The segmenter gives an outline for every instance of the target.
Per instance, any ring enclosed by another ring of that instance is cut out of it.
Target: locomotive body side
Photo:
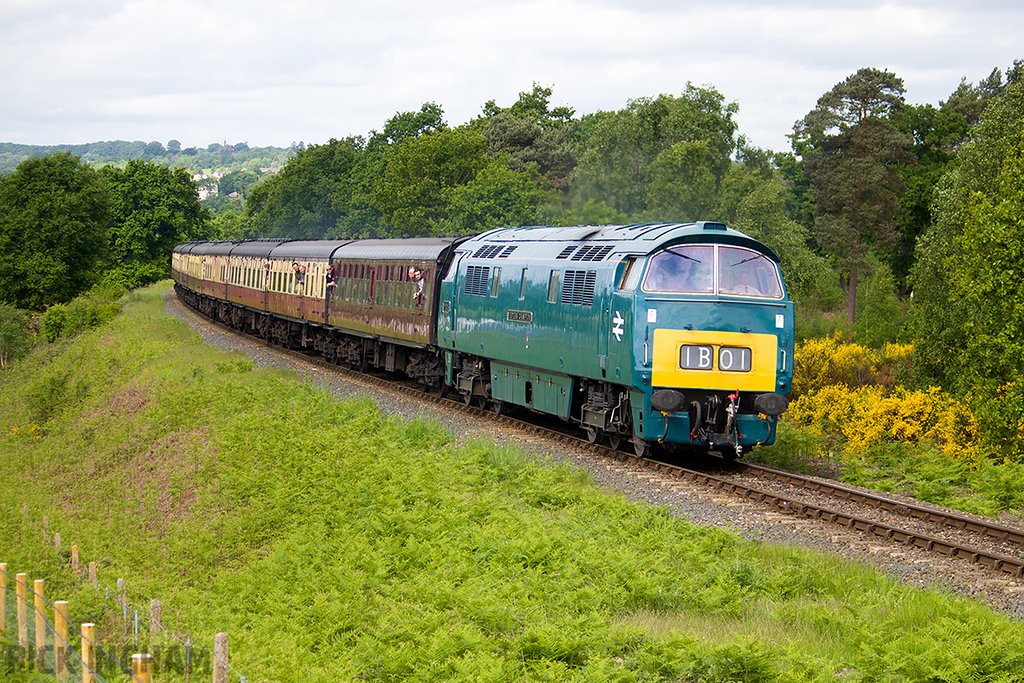
[[[653,444],[735,450],[773,441],[776,416],[784,410],[792,374],[792,303],[786,299],[775,256],[763,245],[721,224],[702,223],[563,228],[526,228],[492,231],[464,243],[443,286],[439,344],[446,352],[450,383],[469,401],[518,404],[580,423],[592,439],[605,438],[616,446],[623,438],[632,440],[638,452],[644,452]],[[701,262],[706,280],[698,287],[683,288],[656,282],[671,266]]]

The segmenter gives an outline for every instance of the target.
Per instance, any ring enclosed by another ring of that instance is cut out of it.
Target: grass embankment
[[[168,630],[208,644],[217,630],[230,634],[232,666],[250,681],[438,680],[507,681],[519,680],[882,681],[1024,680],[1024,627],[981,607],[931,590],[911,590],[869,570],[803,551],[761,546],[720,530],[698,528],[596,487],[569,467],[536,464],[515,451],[480,442],[456,449],[439,426],[421,421],[406,424],[382,417],[368,401],[340,403],[288,373],[253,369],[249,360],[208,348],[181,323],[162,314],[164,284],[135,294],[114,322],[71,341],[43,347],[2,376],[0,431],[0,511],[13,510],[0,550],[10,569],[49,579],[47,597],[70,599],[73,622],[96,621],[109,648],[123,628],[96,592],[68,578],[66,558],[44,559],[34,534],[18,529],[23,504],[81,550],[83,561],[98,560],[106,587],[125,576],[134,604],[160,597]]]

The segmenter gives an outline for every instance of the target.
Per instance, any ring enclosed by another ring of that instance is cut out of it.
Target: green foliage
[[[311,145],[297,154],[280,173],[251,188],[246,198],[246,221],[243,227],[247,237],[331,238],[336,237],[374,237],[383,233],[380,211],[374,206],[373,193],[374,184],[380,173],[379,160],[366,152],[364,140],[355,136],[340,140],[333,139],[322,145]]]
[[[897,298],[896,284],[891,270],[887,264],[876,262],[870,272],[859,283],[856,322],[854,328],[857,342],[870,348],[881,349],[885,344],[904,343],[908,341],[910,336],[909,328],[910,316],[906,304]]]
[[[602,202],[617,211],[634,217],[649,216],[654,219],[686,221],[706,219],[708,209],[716,205],[718,188],[731,165],[730,156],[736,148],[734,115],[739,108],[734,103],[725,105],[723,96],[712,88],[699,88],[689,83],[680,97],[662,95],[654,99],[642,98],[631,101],[626,109],[613,113],[601,113],[585,117],[581,124],[579,163],[574,176],[574,205],[593,200]]]
[[[406,234],[414,236],[475,232],[505,225],[532,223],[540,196],[533,173],[516,173],[509,168],[506,157],[486,158],[487,140],[482,134],[469,129],[443,131],[404,140],[391,150],[375,194],[375,202],[396,235]]]
[[[86,330],[95,328],[111,320],[121,309],[120,299],[127,289],[111,278],[107,279],[103,285],[97,286],[66,304],[56,304],[48,308],[42,318],[41,331],[45,339],[51,343],[62,337],[73,337]]]
[[[1020,339],[1019,292],[1006,284],[1020,266],[1020,221],[1012,213],[1020,204],[1021,186],[1013,175],[1020,172],[1020,131],[1024,115],[1024,83],[1015,83],[991,102],[968,142],[959,151],[950,171],[943,177],[935,193],[935,224],[918,242],[917,261],[912,272],[915,298],[915,328],[920,370],[930,380],[971,393],[977,384],[1010,382],[1019,375]]]
[[[109,191],[98,172],[69,154],[59,153],[44,157],[27,159],[9,176],[0,179],[0,290],[3,298],[19,307],[38,311],[54,303],[67,302],[93,284],[98,278],[107,246],[107,229],[111,199]]]
[[[172,633],[189,633],[193,644],[210,643],[217,630],[231,634],[232,667],[253,682],[326,680],[793,681],[831,681],[839,674],[865,678],[891,666],[909,676],[940,669],[978,680],[1021,669],[1021,626],[972,604],[898,586],[879,574],[810,553],[749,543],[718,529],[701,529],[599,489],[569,466],[540,463],[516,450],[477,441],[457,446],[437,424],[383,417],[369,401],[342,403],[288,373],[254,369],[250,361],[203,346],[179,323],[161,316],[161,291],[144,289],[101,334],[82,335],[44,358],[31,355],[1,387],[0,443],[8,456],[0,460],[0,509],[27,505],[50,516],[50,527],[102,564],[99,592],[70,582],[49,595],[70,596],[74,617],[110,623],[104,646],[116,647],[119,628],[99,597],[117,576],[126,578],[135,604],[158,596],[164,603],[164,623]],[[38,577],[52,574],[22,549],[39,543],[31,530],[5,534],[6,560]],[[26,424],[45,416],[45,429],[30,437]],[[913,629],[914,647],[899,636]]]
[[[187,172],[180,168],[172,169],[146,161],[130,160],[124,169],[108,167],[101,170],[111,189],[113,199],[110,229],[110,256],[114,267],[119,271],[113,278],[132,287],[150,283],[170,275],[170,259],[174,246],[182,242],[207,238],[211,235],[208,228],[209,214],[199,203],[195,185]]]
[[[0,370],[6,369],[9,364],[17,360],[28,351],[32,343],[32,333],[28,330],[29,318],[29,313],[8,304],[0,303]]]
[[[899,164],[910,162],[910,138],[895,127],[891,120],[899,115],[903,104],[904,85],[901,79],[888,72],[863,68],[819,98],[817,105],[794,129],[794,146],[804,159],[804,171],[810,182],[810,191],[815,203],[815,236],[821,248],[838,257],[849,276],[847,311],[851,324],[855,319],[858,274],[868,252],[885,253],[897,243],[895,219],[904,187],[899,174]]]

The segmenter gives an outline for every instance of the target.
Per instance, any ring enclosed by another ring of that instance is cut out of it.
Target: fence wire
[[[65,677],[62,679],[74,683],[82,682],[85,666],[77,649],[71,646],[74,641],[80,643],[81,634],[69,623],[69,640],[65,641],[59,636],[52,622],[43,615],[43,646],[39,648],[35,595],[31,586],[27,586],[25,600],[22,604],[26,615],[23,640],[18,621],[19,598],[16,591],[16,576],[8,573],[6,585],[3,631],[0,643],[0,674],[35,673],[57,677],[57,645],[63,643]],[[98,683],[107,683],[107,679],[97,670],[93,670],[93,679]],[[44,600],[44,610],[53,611],[54,605]]]

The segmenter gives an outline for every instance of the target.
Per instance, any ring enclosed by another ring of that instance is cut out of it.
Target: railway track
[[[388,378],[362,373],[329,363],[316,356],[278,346],[248,335],[242,335],[275,350],[351,379],[396,391],[477,417],[486,416],[503,426],[563,443],[581,450],[602,455],[672,480],[705,486],[709,489],[799,519],[817,520],[847,530],[963,560],[1016,580],[1024,580],[1024,531],[987,520],[899,500],[825,480],[778,470],[745,461],[734,462],[725,473],[708,473],[591,443],[584,435],[578,437],[508,415],[433,394]],[[225,331],[242,334],[193,310],[192,312]],[[861,512],[851,512],[850,506],[856,506]]]

